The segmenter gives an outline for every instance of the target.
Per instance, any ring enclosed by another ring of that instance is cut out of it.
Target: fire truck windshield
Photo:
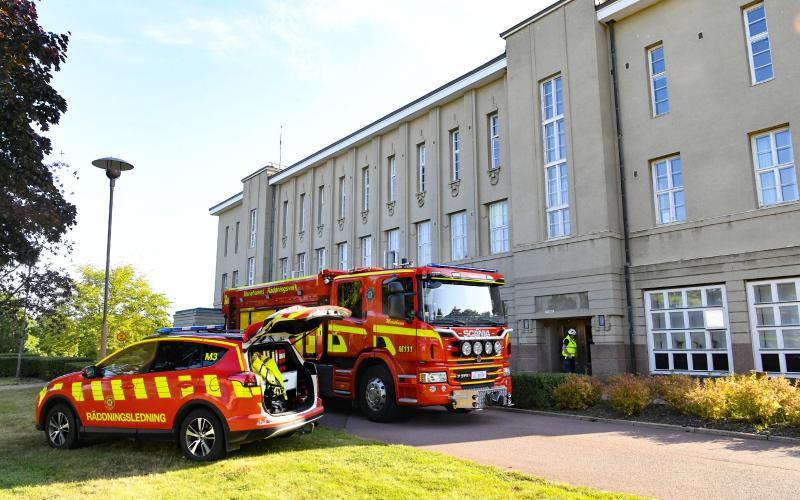
[[[422,310],[422,319],[426,322],[433,325],[464,326],[499,326],[505,324],[502,303],[498,287],[481,284],[475,285],[462,282],[448,282],[436,280],[423,280],[420,287]]]

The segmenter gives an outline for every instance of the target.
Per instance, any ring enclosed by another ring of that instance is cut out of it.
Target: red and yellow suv
[[[230,333],[207,327],[169,328],[114,353],[84,370],[54,379],[43,388],[36,399],[36,428],[44,431],[49,445],[55,448],[75,448],[83,436],[104,434],[175,439],[187,458],[200,461],[214,460],[245,443],[311,429],[323,413],[314,364],[305,363],[290,341],[292,337],[317,328],[322,322],[349,316],[349,310],[334,307],[321,306],[309,308],[296,307],[277,312],[262,324],[252,325],[245,333]]]

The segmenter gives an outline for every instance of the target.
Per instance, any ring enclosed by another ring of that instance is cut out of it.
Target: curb
[[[778,442],[796,445],[800,445],[800,438],[754,434],[742,432],[689,426],[682,426],[670,424],[617,419],[547,411],[526,409],[499,407],[490,407],[491,410],[495,410],[530,414],[553,417],[564,417],[586,421],[608,423],[626,425],[637,427],[657,428],[662,429],[683,432],[703,434],[754,440]]]

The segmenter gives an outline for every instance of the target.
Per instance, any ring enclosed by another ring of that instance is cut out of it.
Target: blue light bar
[[[499,271],[496,269],[483,268],[464,266],[444,264],[432,263],[426,267],[445,268],[459,269],[462,270],[495,273]]]
[[[201,326],[195,326],[173,327],[166,327],[155,330],[158,333],[163,334],[187,332],[212,332],[217,333],[226,332],[225,325],[205,325]],[[240,331],[237,330],[232,332],[238,333]]]

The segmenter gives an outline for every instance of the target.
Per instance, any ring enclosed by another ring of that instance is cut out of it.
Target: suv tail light
[[[241,383],[245,387],[255,387],[259,386],[257,377],[254,373],[250,372],[244,372],[232,375],[226,377],[231,381],[237,381]]]

